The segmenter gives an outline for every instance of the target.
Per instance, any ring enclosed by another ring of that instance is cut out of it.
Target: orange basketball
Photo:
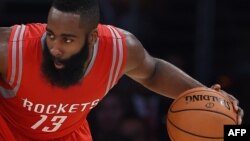
[[[207,88],[195,88],[186,91],[180,95],[177,99],[174,100],[169,109],[167,117],[167,128],[168,134],[172,141],[223,141],[224,131],[224,125],[233,124],[237,124],[237,115],[234,109],[232,104],[227,97],[220,93],[214,90]]]

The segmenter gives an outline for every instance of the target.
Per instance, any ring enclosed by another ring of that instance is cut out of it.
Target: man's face
[[[80,15],[65,13],[52,8],[49,13],[47,26],[46,30],[47,30],[46,40],[44,49],[43,53],[43,57],[42,70],[45,75],[50,82],[54,85],[65,87],[67,87],[77,83],[81,79],[84,74],[84,65],[88,59],[89,49],[87,41],[88,37],[83,33],[85,33],[84,29],[80,25]]]
[[[70,58],[61,60],[62,59],[58,59],[51,54],[48,46],[46,42],[44,45],[43,55],[42,70],[43,73],[50,82],[53,85],[58,86],[65,87],[65,88],[78,83],[79,81],[83,76],[86,68],[84,68],[84,65],[88,58],[88,48],[87,44],[83,45],[82,49],[76,54],[72,55]],[[63,66],[63,68],[58,68],[55,63],[60,63],[61,66]]]

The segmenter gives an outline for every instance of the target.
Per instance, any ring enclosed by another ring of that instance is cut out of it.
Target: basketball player
[[[4,27],[0,28],[0,73],[1,77],[0,86],[0,140],[9,141],[59,140],[62,141],[92,141],[91,133],[86,118],[88,114],[118,81],[123,75],[127,75],[147,88],[164,96],[171,98],[175,98],[182,92],[192,88],[205,86],[189,76],[179,69],[166,61],[150,56],[139,41],[130,33],[126,31],[110,25],[99,24],[99,8],[96,0],[54,0],[48,15],[48,19],[47,24],[34,23],[25,25],[15,25],[11,27]],[[234,108],[239,112],[239,124],[243,116],[243,111],[237,106],[238,101],[228,94],[234,104]],[[213,88],[220,91],[220,86],[216,84]]]

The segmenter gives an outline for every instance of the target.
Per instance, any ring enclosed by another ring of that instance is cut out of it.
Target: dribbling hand
[[[244,110],[240,107],[239,106],[239,102],[233,95],[229,94],[226,92],[222,90],[221,91],[221,86],[219,84],[215,84],[211,86],[211,89],[213,89],[219,92],[220,92],[228,97],[228,99],[232,102],[234,110],[236,111],[238,116],[237,119],[237,124],[240,124],[238,125],[242,124],[242,120],[244,115]]]

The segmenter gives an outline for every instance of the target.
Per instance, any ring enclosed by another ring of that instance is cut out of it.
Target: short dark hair
[[[52,4],[52,8],[53,7],[60,11],[75,14],[79,14],[81,17],[81,22],[87,26],[88,30],[92,30],[92,29],[96,28],[100,20],[100,11],[99,4],[98,0],[54,0]]]

